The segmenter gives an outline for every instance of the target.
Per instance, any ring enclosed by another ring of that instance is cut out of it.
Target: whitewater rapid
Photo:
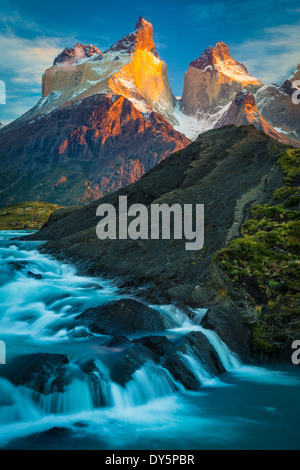
[[[65,369],[67,384],[63,391],[51,392],[52,379],[47,383],[48,391],[40,394],[32,384],[15,385],[4,375],[6,365],[0,365],[0,446],[8,446],[11,441],[47,431],[55,427],[67,428],[71,433],[66,439],[72,441],[74,435],[84,443],[83,447],[93,445],[97,448],[127,448],[133,445],[140,446],[139,435],[144,443],[146,439],[153,444],[160,435],[160,443],[177,446],[188,424],[204,440],[213,433],[219,443],[228,422],[218,415],[206,415],[202,408],[206,397],[213,393],[220,394],[220,390],[235,389],[249,383],[258,387],[279,386],[299,390],[300,378],[290,372],[245,366],[240,361],[219,338],[215,332],[202,328],[200,324],[206,310],[202,309],[193,310],[193,320],[178,308],[172,305],[150,305],[169,321],[173,327],[158,333],[172,339],[194,331],[201,331],[213,346],[227,372],[217,378],[201,363],[192,348],[180,356],[187,367],[203,386],[198,392],[187,391],[170,373],[159,364],[148,361],[134,371],[130,379],[123,386],[111,379],[110,359],[111,353],[105,345],[106,337],[92,335],[88,328],[74,323],[74,318],[87,309],[131,296],[120,291],[114,282],[99,278],[80,276],[72,265],[60,262],[38,251],[40,243],[14,240],[15,235],[21,236],[28,232],[0,232],[0,340],[5,342],[7,350],[7,366],[13,358],[30,354],[51,353],[67,354],[71,358]],[[82,363],[90,359],[94,360],[92,373],[88,375],[82,367]],[[226,441],[240,424],[233,421]],[[144,333],[126,336],[131,339],[150,334]],[[195,440],[190,436],[185,445],[194,445]]]

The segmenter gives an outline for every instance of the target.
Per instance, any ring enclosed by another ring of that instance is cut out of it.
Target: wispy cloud
[[[41,82],[41,77],[44,70],[52,65],[53,60],[62,48],[59,40],[55,39],[45,39],[41,38],[29,39],[22,38],[12,35],[0,35],[1,63],[1,72],[6,72],[10,74],[10,80],[15,83],[22,83],[35,86]]]
[[[278,82],[288,77],[300,62],[300,54],[299,50],[300,38],[300,21],[292,25],[285,24],[270,28],[266,28],[259,39],[251,39],[237,45],[231,47],[232,55],[246,64],[249,71],[260,79],[265,83]]]

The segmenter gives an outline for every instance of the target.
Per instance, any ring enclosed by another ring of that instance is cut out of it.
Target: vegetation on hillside
[[[243,313],[252,330],[252,343],[255,350],[265,355],[271,356],[278,353],[284,344],[295,339],[300,331],[300,263],[299,259],[300,243],[299,183],[300,175],[300,150],[288,149],[279,155],[278,163],[284,172],[284,185],[275,191],[273,197],[277,204],[271,205],[255,205],[251,208],[249,220],[242,227],[242,237],[232,241],[228,247],[217,253],[214,259],[239,292],[241,286],[244,294],[241,303]]]
[[[37,230],[41,228],[43,224],[47,221],[52,213],[63,206],[37,201],[34,202],[24,202],[8,206],[0,209],[0,230]]]

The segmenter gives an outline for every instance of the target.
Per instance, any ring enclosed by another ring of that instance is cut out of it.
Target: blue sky
[[[300,0],[228,1],[184,1],[175,0],[129,1],[114,0],[110,2],[99,0],[78,1],[54,0],[44,2],[40,0],[0,0],[0,80],[5,81],[7,89],[7,105],[0,105],[0,122],[7,123],[21,115],[38,101],[41,91],[41,77],[44,70],[52,65],[54,57],[65,47],[71,47],[76,43],[93,44],[103,51],[116,41],[133,30],[140,15],[154,24],[154,38],[160,57],[167,62],[171,87],[175,95],[182,95],[184,75],[190,62],[200,56],[206,47],[220,41],[227,43],[234,58],[245,63],[250,73],[266,83],[279,82],[290,75],[300,61]]]

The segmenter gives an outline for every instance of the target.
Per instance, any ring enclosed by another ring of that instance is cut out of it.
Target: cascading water
[[[158,311],[171,327],[159,332],[140,332],[125,336],[129,339],[113,347],[106,344],[110,337],[92,334],[87,327],[74,322],[75,317],[88,309],[125,297],[112,282],[78,275],[72,266],[58,261],[37,251],[39,243],[13,240],[20,232],[0,232],[0,340],[5,341],[7,352],[7,365],[0,365],[0,445],[7,446],[15,439],[41,433],[58,426],[69,429],[71,433],[69,439],[84,439],[84,443],[94,440],[101,428],[101,439],[94,444],[97,448],[138,446],[146,440],[150,446],[192,448],[201,436],[209,447],[209,434],[213,428],[219,448],[224,444],[224,428],[228,427],[228,409],[222,419],[219,411],[214,415],[208,397],[231,393],[235,395],[236,388],[246,396],[249,390],[259,386],[265,393],[271,383],[290,392],[300,385],[299,375],[289,372],[244,366],[215,333],[199,326],[205,310],[194,310],[193,321],[177,306],[149,306]],[[204,336],[213,348],[227,372],[218,378],[201,359],[191,344],[185,340],[191,332]],[[169,344],[172,355],[168,362],[150,353],[143,358],[145,351],[138,341],[150,335],[157,336]],[[179,380],[176,373],[178,369],[200,387],[189,392],[186,388],[185,381]],[[197,437],[182,437],[189,427]],[[266,409],[278,409],[270,405]],[[243,437],[235,437],[243,443]]]

